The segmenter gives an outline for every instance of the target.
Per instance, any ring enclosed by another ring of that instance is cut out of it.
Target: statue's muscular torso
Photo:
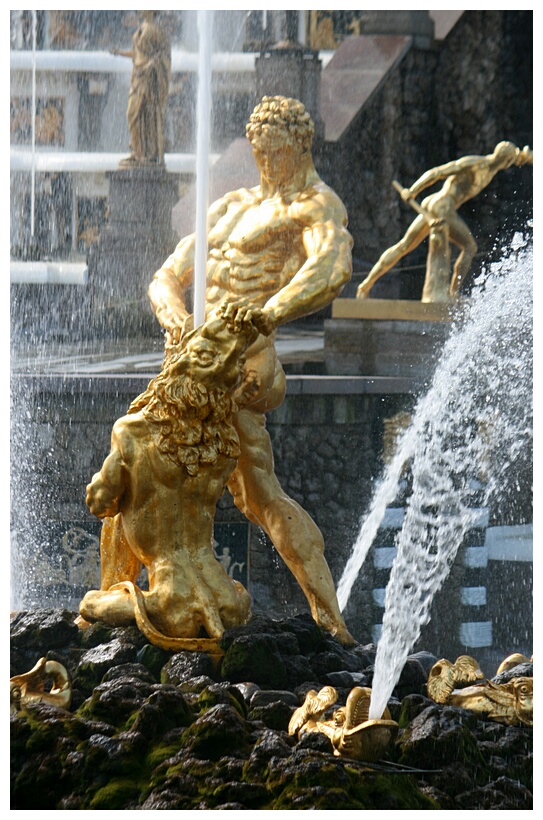
[[[333,299],[350,276],[352,240],[346,229],[347,219],[345,209],[338,197],[313,171],[311,181],[301,190],[267,197],[260,186],[230,192],[212,206],[209,213],[208,256],[206,279],[206,316],[228,304],[228,308],[262,309],[278,325],[322,308]],[[182,326],[185,309],[184,295],[193,278],[195,238],[193,234],[183,239],[156,275],[150,289],[151,300],[160,322],[169,330]],[[284,396],[285,378],[274,348],[275,333],[270,330],[268,336],[264,331],[246,353],[247,370],[254,376],[251,390],[236,394],[239,405],[264,413],[280,404]]]
[[[500,168],[490,163],[485,156],[475,161],[459,161],[451,164],[454,168],[455,164],[459,168],[446,178],[442,190],[424,199],[423,206],[433,205],[447,199],[451,200],[455,210],[463,204],[474,197],[487,187]]]
[[[283,288],[300,268],[306,259],[302,236],[305,225],[301,219],[299,195],[291,203],[279,197],[262,201],[258,191],[247,189],[227,203],[225,212],[219,219],[209,234],[208,290],[207,295],[208,306],[211,310],[225,295],[245,298],[253,304],[262,307],[271,296]]]
[[[270,298],[288,284],[308,258],[303,243],[303,232],[307,224],[304,214],[304,203],[308,203],[315,192],[312,187],[290,199],[279,197],[262,200],[259,188],[250,190],[244,189],[229,194],[223,201],[223,212],[208,234],[209,249],[207,275],[206,310],[208,314],[226,297],[233,297],[262,308]],[[267,337],[261,334],[247,352],[247,370],[257,375],[258,387],[253,393],[239,393],[236,397],[241,406],[250,405],[262,413],[278,406],[283,400],[286,381],[274,347],[275,333]]]

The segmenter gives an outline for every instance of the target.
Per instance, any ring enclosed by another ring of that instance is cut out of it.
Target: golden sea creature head
[[[496,671],[496,675],[500,675],[502,672],[506,672],[521,664],[529,663],[533,662],[533,659],[531,660],[526,656],[520,653],[513,653],[503,660]]]
[[[533,165],[533,151],[527,144],[521,151],[520,149],[514,164],[520,166],[527,164]]]
[[[65,667],[59,662],[42,657],[29,672],[14,676],[10,680],[10,710],[13,715],[29,704],[42,702],[68,709],[71,701],[72,691],[70,678]],[[46,688],[47,683],[49,684],[49,692]]]
[[[520,721],[528,725],[533,725],[533,678],[525,677],[514,678],[511,682],[515,699],[515,711]]]
[[[253,111],[246,127],[246,135],[254,148],[266,148],[288,144],[295,145],[305,151],[309,150],[312,142],[314,131],[314,122],[303,104],[296,99],[280,96],[265,96]]]

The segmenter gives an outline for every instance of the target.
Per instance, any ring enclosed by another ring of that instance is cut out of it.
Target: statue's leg
[[[80,615],[89,623],[100,621],[113,626],[126,626],[135,622],[134,607],[129,590],[113,588],[106,590],[92,590],[86,593],[79,606]]]
[[[265,426],[265,415],[247,409],[237,412],[235,423],[240,438],[241,454],[228,485],[236,504],[249,520],[258,525],[268,534],[278,552],[294,575],[307,598],[314,620],[346,645],[354,642],[347,629],[339,609],[333,580],[324,556],[324,542],[321,532],[308,514],[293,500],[284,493],[275,475],[271,442]]]
[[[423,215],[418,215],[402,239],[383,253],[366,278],[359,286],[357,292],[357,298],[365,298],[368,294],[375,282],[391,269],[401,259],[417,247],[427,236],[429,232],[429,226],[427,220]]]
[[[426,272],[421,301],[425,303],[447,303],[451,302],[450,289],[451,274],[450,261],[450,246],[448,222],[444,219],[435,219],[431,224],[429,238]]]
[[[448,218],[450,240],[460,248],[460,253],[455,263],[450,288],[450,293],[452,297],[457,297],[459,293],[461,285],[470,269],[473,259],[477,251],[477,245],[467,225],[456,212]]]
[[[116,583],[127,580],[135,583],[142,568],[142,563],[135,555],[127,542],[124,532],[121,513],[112,517],[108,517],[103,520],[100,542],[101,582],[101,590],[107,590]]]

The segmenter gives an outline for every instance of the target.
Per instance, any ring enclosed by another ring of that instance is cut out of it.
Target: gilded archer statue
[[[133,37],[132,51],[127,52],[113,49],[112,53],[122,56],[131,57],[133,64],[128,103],[127,116],[129,128],[131,154],[120,165],[137,165],[160,164],[164,163],[164,120],[170,80],[171,62],[171,49],[168,34],[155,23],[156,11],[141,11],[143,20]]]
[[[457,299],[462,285],[477,250],[477,245],[467,225],[457,212],[458,208],[486,188],[498,172],[517,165],[533,164],[533,151],[527,146],[520,149],[510,142],[504,141],[497,144],[493,152],[485,156],[470,155],[426,171],[410,188],[403,189],[396,184],[404,201],[413,205],[418,214],[402,239],[383,253],[366,278],[358,287],[357,299],[367,298],[373,285],[401,259],[416,248],[430,233],[437,257],[432,267],[428,266],[425,290],[431,294],[437,289],[439,296],[423,295],[422,301],[453,301]],[[420,207],[415,199],[420,192],[444,178],[443,188],[424,199]],[[448,269],[449,240],[460,248],[460,253],[455,263],[452,278]],[[427,280],[434,270],[440,276],[445,263],[447,277],[446,290]]]
[[[260,174],[259,186],[230,192],[211,206],[209,213],[208,257],[206,299],[208,313],[217,308],[234,329],[252,322],[261,332],[246,354],[246,367],[250,379],[235,396],[239,409],[233,420],[240,440],[240,457],[227,484],[240,511],[265,531],[299,583],[309,603],[314,620],[346,644],[353,642],[339,610],[333,579],[325,559],[323,535],[309,515],[283,491],[275,475],[271,443],[265,422],[265,413],[281,405],[285,394],[286,380],[274,346],[275,330],[286,322],[317,311],[331,302],[350,278],[352,238],[348,232],[346,210],[339,198],[318,176],[310,154],[314,125],[302,102],[281,96],[264,98],[252,113],[246,129]],[[185,237],[155,275],[149,289],[152,306],[166,334],[166,345],[176,344],[193,322],[184,297],[193,277],[195,236]]]

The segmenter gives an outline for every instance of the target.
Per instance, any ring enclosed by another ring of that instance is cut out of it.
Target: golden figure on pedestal
[[[397,182],[393,183],[404,201],[410,203],[418,214],[402,239],[383,253],[366,278],[358,287],[357,298],[362,299],[367,298],[373,285],[405,256],[416,248],[429,235],[430,245],[422,302],[453,302],[458,299],[460,288],[468,272],[477,249],[476,243],[467,225],[457,212],[458,208],[486,188],[498,172],[516,165],[533,164],[533,151],[527,146],[520,149],[510,142],[504,141],[497,144],[492,154],[481,156],[467,156],[426,171],[410,188],[403,189]],[[415,200],[419,192],[444,179],[443,188],[424,199],[421,206]],[[450,242],[459,247],[460,253],[455,263],[452,279],[450,273]]]
[[[489,680],[485,680],[476,660],[468,656],[461,656],[453,663],[443,658],[435,664],[430,671],[427,686],[428,696],[437,703],[461,707],[475,712],[479,717],[510,725],[533,725],[533,678],[524,676],[515,677],[505,683],[495,683]],[[528,658],[517,653],[500,664],[497,674],[508,670],[521,663],[529,662]],[[456,688],[457,684],[472,683],[474,685]]]
[[[354,644],[339,610],[333,579],[325,559],[322,533],[307,513],[284,493],[275,475],[271,442],[265,426],[265,413],[281,405],[287,383],[274,346],[275,330],[282,324],[320,309],[333,300],[351,275],[351,237],[346,228],[347,214],[341,201],[316,173],[310,152],[314,124],[300,101],[282,97],[265,98],[255,109],[246,130],[262,180],[257,187],[230,192],[210,208],[209,219],[206,313],[209,321],[197,331],[184,296],[193,279],[195,236],[185,237],[155,275],[149,289],[152,306],[166,334],[165,372],[113,427],[112,452],[87,489],[90,510],[104,519],[101,544],[102,590],[88,592],[79,608],[83,619],[122,624],[135,620],[151,641],[167,648],[202,648],[202,639],[216,641],[226,627],[245,622],[249,614],[249,594],[229,577],[212,553],[212,528],[216,502],[227,484],[239,509],[266,532],[304,591],[315,621],[345,644]],[[185,382],[195,372],[194,404],[189,421],[180,413],[178,402],[185,404]],[[149,571],[149,593],[143,593],[134,585],[143,562]],[[222,408],[216,395],[232,390],[235,403]],[[244,343],[250,345],[244,355],[245,379],[236,389]],[[217,419],[229,428],[225,440],[220,439]],[[207,413],[216,425],[206,428]],[[179,441],[174,440],[173,429],[179,428]]]
[[[330,718],[326,718],[325,713],[337,700],[338,694],[334,687],[326,686],[318,692],[311,690],[307,693],[303,704],[292,715],[288,729],[289,734],[300,736],[304,733],[321,733],[330,738],[334,751],[334,755],[354,759],[370,761],[378,760],[385,753],[387,748],[396,735],[399,728],[398,724],[391,720],[390,713],[386,707],[381,719],[368,720],[371,695],[371,689],[367,687],[354,687],[349,694],[345,705],[335,710]]]
[[[113,54],[132,58],[133,65],[127,112],[131,152],[130,156],[121,162],[121,166],[164,164],[164,121],[170,81],[171,61],[171,48],[167,33],[155,24],[156,11],[141,11],[143,21],[134,35],[132,50],[128,52],[113,49]]]

